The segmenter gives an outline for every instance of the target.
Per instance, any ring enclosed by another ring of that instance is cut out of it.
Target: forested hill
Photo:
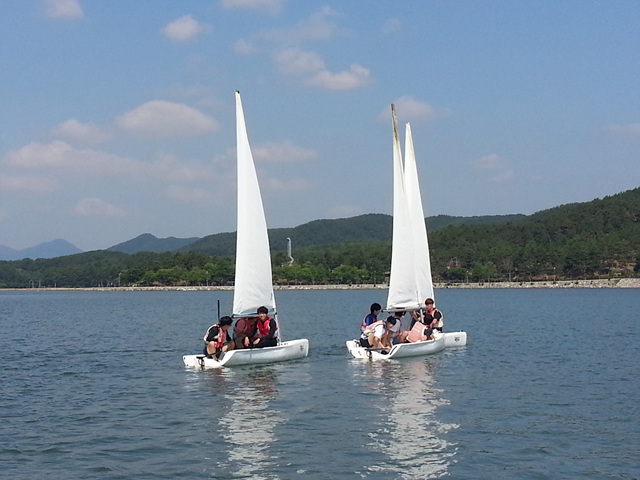
[[[286,251],[288,242],[287,238],[291,239],[293,249],[315,246],[338,244],[347,242],[368,241],[390,241],[392,233],[392,216],[383,214],[366,214],[350,218],[317,220],[292,228],[269,229],[270,246],[272,251]],[[472,225],[502,224],[523,218],[525,215],[516,215],[461,217],[442,215],[426,218],[430,234],[445,227],[465,224]],[[234,232],[210,235],[181,248],[180,251],[193,251],[213,255],[235,255],[235,232]]]
[[[520,281],[611,277],[640,275],[640,187],[629,191],[588,202],[564,205],[527,216],[493,217],[492,223],[471,224],[466,217],[463,225],[456,225],[457,217],[436,217],[428,219],[432,271],[435,281]],[[228,285],[233,284],[235,233],[225,233],[206,237],[177,251],[160,253],[140,252],[131,254],[109,251],[88,252],[51,259],[0,261],[0,288],[52,287],[90,287],[112,285]],[[391,251],[391,216],[372,214],[342,220],[319,220],[293,228],[270,230],[274,279],[275,283],[383,283],[389,271]],[[292,239],[294,263],[290,265],[286,253],[287,237]],[[486,221],[488,217],[479,217],[479,221]]]

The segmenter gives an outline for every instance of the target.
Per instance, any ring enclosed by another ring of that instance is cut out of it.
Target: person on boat
[[[425,301],[426,310],[424,316],[424,323],[431,326],[434,330],[443,331],[443,316],[441,312],[435,307],[433,298],[427,298]]]
[[[366,327],[363,331],[360,338],[360,345],[365,348],[370,348],[379,350],[383,353],[388,353],[388,349],[392,348],[392,344],[389,335],[396,322],[395,316],[390,316],[384,321],[378,321]]]
[[[415,343],[413,342],[432,340],[434,339],[433,330],[430,326],[425,324],[418,320],[412,326],[411,330],[402,332],[401,331],[398,337],[399,342],[404,343]]]
[[[273,318],[268,316],[268,308],[262,306],[257,309],[258,316],[256,325],[257,329],[257,337],[252,342],[250,348],[259,348],[276,346],[278,343],[278,338],[277,323]]]
[[[221,354],[227,351],[233,350],[235,345],[233,341],[226,335],[233,321],[231,317],[227,316],[223,316],[218,323],[210,326],[203,338],[205,344],[203,352],[208,358],[219,358]]]
[[[364,317],[361,326],[361,333],[363,333],[366,328],[371,325],[378,321],[376,316],[381,312],[382,308],[379,303],[373,303],[370,307],[370,313]]]
[[[411,321],[409,329],[413,328],[416,322],[422,322],[421,310],[414,310],[410,312],[411,320]]]
[[[238,349],[249,348],[254,339],[257,337],[257,317],[241,317],[236,323],[234,330],[234,337],[235,347]]]
[[[390,340],[392,344],[398,343],[398,334],[402,331],[403,327],[403,323],[405,312],[402,311],[392,313],[396,321],[395,325],[391,329],[389,335]]]

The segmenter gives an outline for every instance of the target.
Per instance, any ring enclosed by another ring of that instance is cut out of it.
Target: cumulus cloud
[[[315,86],[331,90],[351,90],[365,86],[370,83],[370,70],[357,64],[351,66],[348,71],[335,73],[325,70],[319,72],[314,76],[306,81],[308,85]]]
[[[47,17],[52,19],[61,20],[75,20],[83,17],[84,13],[81,5],[78,0],[44,0],[44,10]]]
[[[98,144],[108,141],[109,137],[105,130],[97,126],[82,123],[75,119],[71,119],[62,123],[53,130],[53,134],[57,136],[66,138],[83,143],[92,144]]]
[[[121,209],[100,199],[100,198],[92,197],[94,198],[86,198],[77,202],[73,209],[74,214],[85,217],[93,217],[104,218],[125,216],[125,212]]]
[[[11,167],[24,169],[35,170],[49,169],[77,175],[111,175],[130,174],[139,170],[139,165],[135,161],[92,149],[78,149],[65,142],[57,140],[46,144],[32,143],[9,153],[5,157],[5,163]]]
[[[234,43],[233,48],[234,52],[240,55],[252,55],[258,53],[259,49],[251,42],[245,39],[241,39]]]
[[[312,183],[307,179],[295,178],[287,178],[286,180],[282,180],[272,177],[261,176],[261,186],[263,186],[265,191],[273,191],[281,193],[302,192],[311,190],[313,187]]]
[[[186,42],[192,40],[205,31],[205,26],[193,18],[192,15],[186,15],[179,18],[168,24],[162,29],[162,33],[171,40],[177,42]]]
[[[259,36],[262,39],[281,45],[298,45],[306,42],[315,41],[325,41],[330,40],[340,35],[346,35],[346,33],[335,24],[332,20],[339,15],[329,7],[325,7],[318,12],[313,14],[309,17],[300,21],[291,28],[273,29],[262,32]]]
[[[295,163],[312,161],[317,157],[317,153],[311,150],[296,146],[290,141],[286,141],[281,143],[273,143],[269,142],[253,147],[252,150],[253,156],[256,162],[271,163]]]
[[[117,123],[120,128],[131,133],[145,137],[158,138],[164,138],[168,137],[175,138],[200,135],[217,131],[219,127],[218,123],[212,118],[195,109],[184,104],[159,100],[155,100],[146,103],[128,112],[118,119]]]
[[[287,0],[221,0],[220,4],[223,8],[230,9],[239,9],[263,12],[271,14],[275,14],[281,11],[282,7]]]
[[[439,112],[433,107],[427,103],[418,100],[411,96],[402,96],[392,102],[395,106],[399,122],[416,121],[429,121],[442,116],[446,115],[446,112]],[[390,115],[389,109],[385,107],[378,116],[378,120],[385,122],[389,121]]]
[[[289,48],[276,53],[275,58],[276,66],[280,72],[289,75],[299,75],[316,74],[325,69],[325,63],[317,53],[305,51],[295,48]]]

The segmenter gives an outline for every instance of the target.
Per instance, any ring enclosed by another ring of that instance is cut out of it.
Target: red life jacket
[[[210,327],[205,335],[204,340],[207,344],[212,341],[215,341],[215,345],[216,349],[221,349],[225,342],[226,338],[226,333],[220,325],[216,324]],[[212,338],[214,339],[209,340],[209,333],[213,327],[218,327],[218,333],[217,337]]]
[[[257,325],[258,330],[260,338],[264,338],[269,337],[270,329],[270,322],[274,321],[275,320],[271,317],[267,317],[264,322],[258,320]],[[276,324],[276,330],[274,330],[274,333],[273,338],[276,338],[277,326]]]
[[[361,325],[361,332],[365,333],[364,332],[365,329],[377,321],[377,316],[372,313],[370,313],[364,317],[362,322]],[[367,326],[366,321],[369,316],[371,316],[375,319],[374,322],[368,325]]]
[[[248,336],[252,333],[254,326],[249,323],[247,317],[241,317],[237,322],[234,330],[236,338]]]

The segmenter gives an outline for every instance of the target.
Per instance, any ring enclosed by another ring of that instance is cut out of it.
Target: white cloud
[[[221,0],[220,4],[223,8],[230,9],[238,9],[258,11],[262,11],[271,14],[275,14],[281,11],[282,7],[287,0]]]
[[[102,128],[88,124],[84,124],[75,119],[70,119],[61,124],[53,130],[54,135],[67,138],[84,143],[93,144],[103,143],[109,140],[109,136]]]
[[[261,176],[261,184],[265,191],[272,191],[282,193],[310,191],[313,187],[312,183],[307,179],[295,178],[287,178],[286,180],[282,180],[272,177],[267,177]]]
[[[212,118],[195,109],[184,104],[159,100],[155,100],[146,103],[128,112],[118,119],[117,123],[120,128],[127,131],[144,137],[159,138],[171,137],[175,138],[199,135],[217,131],[219,127],[218,123]]]
[[[11,167],[34,170],[47,169],[62,171],[66,173],[78,175],[127,175],[139,171],[141,166],[137,162],[100,151],[89,149],[78,149],[65,142],[57,140],[46,144],[32,143],[9,153],[5,156],[5,163]]]
[[[27,176],[20,176],[0,175],[0,190],[5,191],[24,192],[40,194],[52,192],[52,191],[56,190],[56,182],[50,178]]]
[[[193,182],[214,180],[216,177],[213,172],[211,167],[192,162],[185,162],[169,155],[164,155],[153,163],[153,168],[154,176],[162,180],[168,180],[172,182],[177,182],[188,183]]]
[[[86,198],[77,202],[73,210],[76,215],[87,217],[97,217],[101,218],[110,217],[118,217],[125,216],[125,211],[102,200],[94,197],[95,198]]]
[[[162,29],[162,33],[168,38],[176,42],[186,42],[193,39],[205,31],[205,27],[199,22],[192,17],[192,15],[186,15],[179,18],[168,24]]]
[[[410,96],[401,96],[392,103],[395,105],[399,123],[410,121],[429,121],[447,114],[444,112],[439,112],[433,107],[427,103],[418,100]],[[378,116],[378,119],[383,122],[389,121],[390,115],[389,109],[385,107]]]
[[[290,48],[278,52],[275,56],[276,66],[281,73],[289,75],[299,75],[316,74],[325,69],[325,63],[317,53],[305,51],[295,48]]]
[[[352,65],[348,71],[333,73],[326,70],[319,72],[312,78],[307,81],[307,84],[330,90],[350,90],[363,87],[370,83],[370,70],[359,65]]]
[[[82,7],[78,0],[44,0],[44,7],[46,16],[53,19],[72,20],[82,18],[84,14]]]
[[[272,163],[290,163],[307,162],[317,158],[317,153],[311,150],[296,146],[290,141],[286,141],[278,144],[269,142],[256,146],[252,148],[253,157],[257,162]]]
[[[305,42],[314,41],[325,41],[330,40],[339,35],[345,35],[345,33],[330,20],[339,16],[337,13],[328,7],[324,7],[323,9],[307,18],[300,21],[291,28],[281,29],[273,29],[261,33],[259,37],[265,40],[282,45],[297,45]]]

